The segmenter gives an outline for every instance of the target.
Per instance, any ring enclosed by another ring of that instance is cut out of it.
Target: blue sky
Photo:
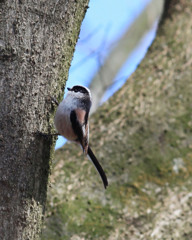
[[[80,37],[79,38],[69,72],[69,78],[65,87],[70,87],[77,84],[89,86],[91,80],[100,67],[100,63],[98,63],[98,59],[102,62],[110,51],[113,45],[121,37],[150,1],[151,0],[136,0],[132,1],[124,0],[90,0],[89,9],[88,9],[84,20],[81,27]],[[155,36],[155,25],[143,38],[138,46],[132,53],[114,80],[114,85],[108,89],[102,100],[102,102],[106,101],[116,90],[120,88],[127,79],[136,68],[139,63],[144,56],[148,48]],[[62,146],[66,141],[63,137],[59,137],[56,144],[56,149]]]

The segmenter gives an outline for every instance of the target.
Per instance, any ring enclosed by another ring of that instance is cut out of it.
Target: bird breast
[[[77,138],[77,137],[72,128],[71,122],[70,119],[70,114],[71,110],[62,102],[59,106],[56,112],[54,121],[56,129],[57,129],[58,133],[65,137],[66,138],[71,141],[75,141]]]

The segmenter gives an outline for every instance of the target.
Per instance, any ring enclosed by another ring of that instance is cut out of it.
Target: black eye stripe
[[[71,90],[75,92],[80,92],[86,94],[90,95],[89,94],[89,93],[87,89],[81,86],[75,85],[77,86],[73,86],[73,88]]]

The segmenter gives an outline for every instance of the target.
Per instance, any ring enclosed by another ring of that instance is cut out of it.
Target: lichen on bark
[[[0,97],[0,138],[0,238],[4,240],[20,240],[37,239],[41,230],[42,220],[45,207],[48,179],[55,140],[53,138],[47,139],[41,138],[38,131],[47,133],[53,131],[53,108],[49,100],[50,96],[54,95],[56,97],[63,95],[63,90],[68,74],[70,64],[80,29],[80,26],[87,8],[88,0],[72,1],[59,0],[39,1],[8,0],[4,1],[0,1]]]

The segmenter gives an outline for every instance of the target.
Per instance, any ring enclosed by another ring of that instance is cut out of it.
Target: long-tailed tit
[[[105,189],[108,185],[108,181],[105,173],[97,159],[89,146],[89,125],[88,121],[90,108],[92,103],[90,90],[88,88],[78,85],[68,88],[68,92],[66,98],[60,103],[56,112],[55,119],[55,125],[57,130],[59,134],[63,136],[69,140],[80,144],[84,152],[92,162],[100,175],[103,182]]]

